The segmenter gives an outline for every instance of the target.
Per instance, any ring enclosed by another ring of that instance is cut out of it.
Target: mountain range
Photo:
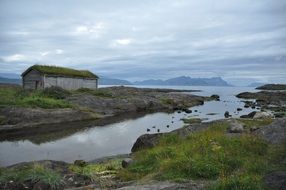
[[[22,82],[22,80],[20,79],[13,78],[15,79],[3,77],[0,76],[0,83],[4,83],[15,84],[21,84]]]
[[[156,80],[150,79],[152,80],[137,81],[132,84],[139,85],[157,85],[182,86],[232,86],[229,84],[220,77],[204,78],[193,78],[186,76],[180,76],[182,77],[178,77],[165,80]]]
[[[172,78],[166,80],[154,79],[132,82],[126,80],[110,78],[102,76],[101,76],[99,81],[99,85],[153,85],[184,86],[232,86],[220,77],[204,78],[192,78],[188,76],[183,76]],[[19,75],[14,74],[10,74],[0,73],[0,83],[6,83],[21,84],[21,80]]]

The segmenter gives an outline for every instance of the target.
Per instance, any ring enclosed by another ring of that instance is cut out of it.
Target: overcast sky
[[[286,82],[286,0],[172,0],[17,0],[0,0],[0,73],[21,73],[28,67],[36,63],[40,64],[64,66],[79,69],[88,69],[99,75],[115,78],[127,79],[133,81],[153,78],[158,79],[164,79],[184,75],[194,77],[214,77],[219,76],[235,84],[257,81],[264,82]]]

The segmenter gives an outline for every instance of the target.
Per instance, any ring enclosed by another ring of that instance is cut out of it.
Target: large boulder
[[[276,171],[271,173],[270,173],[265,176],[263,180],[264,180],[265,185],[270,189],[275,190],[285,190],[286,188],[286,171]]]
[[[273,116],[273,114],[269,112],[256,112],[254,116],[253,115],[253,119],[257,119],[272,118]]]
[[[136,141],[131,150],[131,152],[135,152],[141,149],[150,148],[151,148],[158,144],[159,143],[159,139],[161,138],[158,138],[164,134],[158,133],[160,134],[145,134],[139,137]]]
[[[133,161],[133,159],[131,158],[126,158],[122,160],[122,164],[121,162],[123,168],[127,168]]]
[[[240,118],[253,118],[256,113],[256,111],[254,111],[250,113],[249,114],[240,116]]]
[[[269,125],[262,127],[254,131],[254,134],[260,136],[266,140],[271,143],[281,143],[286,142],[286,118],[280,118],[282,119],[277,119]]]
[[[229,123],[229,132],[232,133],[239,133],[243,132],[244,128],[243,125],[236,120],[230,120]]]
[[[135,152],[139,150],[147,148],[151,148],[155,146],[159,143],[160,139],[160,137],[164,135],[163,133],[158,133],[156,134],[145,134],[140,136],[136,141],[133,146],[131,150],[131,152]],[[205,129],[212,125],[214,123],[220,123],[221,121],[217,120],[219,121],[215,121],[207,123],[197,123],[190,125],[188,125],[170,132],[165,134],[173,134],[177,135],[181,138],[183,139],[186,138],[192,133],[196,131],[204,130]]]
[[[226,111],[224,114],[225,118],[228,118],[232,116],[230,114],[229,111]]]

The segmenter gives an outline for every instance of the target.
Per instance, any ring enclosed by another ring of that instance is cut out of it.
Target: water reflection
[[[147,133],[156,133],[159,128],[161,132],[167,132],[181,127],[184,125],[181,119],[187,117],[192,117],[207,118],[203,122],[224,118],[224,112],[229,111],[235,117],[252,112],[251,108],[242,108],[244,104],[238,99],[233,96],[243,91],[254,91],[251,88],[245,89],[234,87],[194,87],[203,91],[194,93],[198,95],[208,95],[216,94],[220,95],[222,101],[215,101],[207,102],[202,106],[197,106],[192,108],[193,112],[189,114],[183,113],[155,113],[146,115],[142,115],[138,118],[129,119],[111,124],[108,124],[103,127],[97,127],[105,124],[89,123],[77,123],[69,124],[68,129],[64,128],[61,132],[50,131],[46,133],[36,134],[24,137],[19,137],[13,141],[4,141],[0,143],[0,166],[10,165],[19,162],[45,159],[60,160],[71,162],[77,159],[81,159],[90,160],[106,156],[129,153],[133,144],[140,135]],[[78,125],[86,126],[86,128],[79,130]],[[175,87],[178,89],[188,89],[188,87]],[[237,107],[244,109],[237,113]],[[147,132],[147,128],[151,130]]]

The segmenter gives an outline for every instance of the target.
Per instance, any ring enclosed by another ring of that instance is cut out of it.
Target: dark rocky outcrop
[[[285,190],[286,188],[286,171],[277,171],[270,173],[266,175],[263,179],[264,182],[267,187],[272,190]]]
[[[249,114],[240,116],[240,118],[253,118],[256,113],[256,111],[254,111],[250,113]]]
[[[37,129],[40,125],[62,123],[87,120],[104,119],[108,120],[112,117],[116,117],[128,113],[147,113],[161,111],[171,112],[175,109],[184,110],[189,113],[192,112],[187,108],[194,106],[203,104],[205,100],[211,100],[210,98],[198,96],[181,92],[192,92],[187,90],[158,89],[123,87],[110,87],[108,88],[100,89],[99,91],[95,90],[88,90],[84,89],[81,91],[72,93],[64,100],[74,106],[72,108],[56,109],[30,108],[26,108],[6,106],[0,108],[0,128],[2,135],[11,132],[11,130],[26,131],[26,127]]]
[[[250,99],[256,99],[256,101],[255,105],[262,106],[272,105],[281,106],[286,105],[286,91],[262,91],[258,92],[253,92],[255,93],[249,92],[244,92],[237,95],[235,96],[239,98]],[[247,104],[247,106],[251,107],[253,105],[251,104]]]
[[[143,184],[134,184],[119,188],[116,190],[200,190],[205,189],[205,188],[207,185],[207,183],[203,181],[190,181],[183,183],[179,183],[164,181],[152,181],[154,182],[150,182]]]
[[[286,90],[286,84],[265,84],[267,85],[260,86],[255,89],[264,90]]]

